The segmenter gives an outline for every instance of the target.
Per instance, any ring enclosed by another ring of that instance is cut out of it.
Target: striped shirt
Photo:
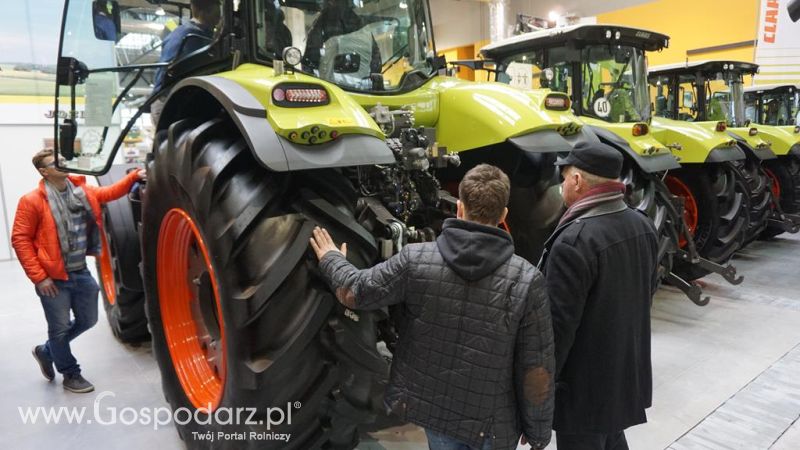
[[[88,226],[87,213],[82,209],[77,212],[70,212],[74,228],[68,231],[74,238],[75,243],[74,248],[70,249],[68,253],[64,255],[65,268],[67,272],[71,272],[84,269],[86,268],[86,257],[88,242],[87,230]],[[63,197],[66,203],[67,191],[58,193]]]

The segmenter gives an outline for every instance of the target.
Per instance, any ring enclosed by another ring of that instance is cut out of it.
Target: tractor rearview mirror
[[[350,53],[338,54],[334,57],[334,72],[342,74],[357,73],[359,70],[361,63],[361,58],[360,54],[351,51]]]
[[[77,133],[77,125],[75,121],[71,119],[64,119],[64,122],[59,127],[59,138],[58,153],[67,160],[71,160],[75,157],[74,144]]]
[[[119,6],[117,2],[112,0],[94,0],[92,3],[92,13],[94,32],[96,39],[115,42],[119,40],[121,32],[121,26]]]

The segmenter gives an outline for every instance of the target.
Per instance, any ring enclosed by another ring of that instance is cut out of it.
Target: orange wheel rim
[[[694,236],[698,223],[698,210],[697,203],[689,187],[679,179],[673,176],[666,176],[665,182],[669,190],[675,195],[682,197],[684,200],[684,220],[691,235]],[[679,244],[681,248],[685,247],[687,243],[687,239],[683,232],[679,239]]]
[[[176,208],[168,211],[161,223],[157,248],[157,276],[159,301],[165,338],[176,374],[187,397],[194,407],[211,412],[218,406],[222,397],[226,373],[225,334],[219,293],[216,276],[204,241],[191,217],[185,211]]]
[[[770,185],[770,189],[772,193],[774,202],[779,202],[781,193],[781,189],[780,182],[777,176],[769,169],[765,169],[766,174],[767,174],[771,181]]]
[[[116,299],[116,289],[114,277],[114,271],[110,249],[105,231],[101,230],[100,234],[101,238],[101,253],[99,258],[100,266],[100,276],[102,284],[108,303],[114,306]]]

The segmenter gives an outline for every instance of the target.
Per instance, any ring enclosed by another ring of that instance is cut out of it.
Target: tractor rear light
[[[716,131],[718,132],[722,132],[726,131],[727,127],[727,124],[724,122],[718,122],[716,125]]]
[[[758,133],[758,129],[756,128],[750,128],[749,131],[749,136],[756,136]]]
[[[286,89],[286,100],[290,102],[305,103],[326,103],[328,99],[327,93],[324,89],[319,88],[315,89]]]
[[[544,105],[546,109],[556,110],[563,111],[569,109],[571,105],[569,99],[566,95],[560,94],[550,94],[545,97]]]
[[[647,124],[642,123],[638,123],[633,125],[632,130],[632,134],[637,137],[646,135],[649,131],[649,128]]]
[[[293,84],[281,84],[275,87],[272,92],[272,98],[274,103],[279,106],[288,107],[299,107],[327,105],[330,101],[328,93],[323,87],[310,84]]]
[[[800,126],[796,126],[794,129],[794,133],[796,134],[800,134]]]

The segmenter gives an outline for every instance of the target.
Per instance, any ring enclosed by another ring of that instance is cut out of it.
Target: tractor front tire
[[[348,259],[361,268],[375,263],[378,251],[373,238],[354,218],[356,192],[345,176],[332,169],[290,173],[273,173],[257,163],[241,134],[226,116],[208,120],[184,119],[172,124],[149,169],[147,194],[143,206],[143,271],[154,354],[161,372],[164,393],[174,412],[185,408],[198,413],[202,421],[175,423],[188,448],[279,448],[283,449],[352,448],[358,444],[358,425],[375,421],[381,415],[383,390],[388,376],[388,364],[377,351],[377,321],[385,317],[379,312],[352,312],[341,307],[319,273],[317,261],[308,244],[314,225],[327,228],[337,242],[348,242]],[[217,432],[290,433],[290,442],[257,440],[208,442],[197,439],[198,433]],[[255,423],[203,423],[220,408],[250,411]]]
[[[96,258],[97,272],[100,280],[103,303],[107,318],[113,333],[118,340],[124,343],[139,343],[150,339],[144,307],[144,294],[139,267],[141,256],[139,238],[135,221],[134,206],[128,195],[117,200],[104,204],[102,210],[103,231],[101,235],[102,253]],[[138,166],[132,165],[114,165],[107,174],[97,177],[98,185],[108,186],[124,178],[129,170]]]

